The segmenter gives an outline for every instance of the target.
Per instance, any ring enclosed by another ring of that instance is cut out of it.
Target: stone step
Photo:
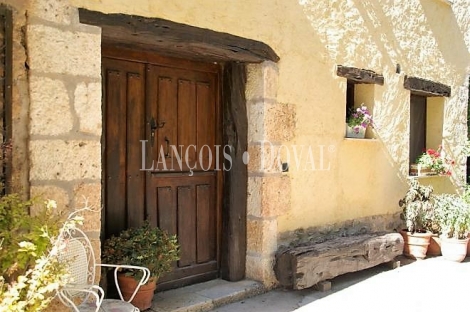
[[[220,306],[264,293],[268,290],[260,283],[252,280],[244,280],[236,282],[230,282],[219,279],[210,281],[155,294],[152,305],[152,307],[145,312],[188,312],[199,311],[197,312],[209,311]]]

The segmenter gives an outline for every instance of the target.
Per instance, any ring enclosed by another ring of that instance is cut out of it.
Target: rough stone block
[[[100,231],[101,227],[101,183],[84,183],[82,182],[74,187],[74,196],[73,201],[75,210],[81,210],[80,215],[84,217],[83,229],[89,231]]]
[[[275,238],[277,234],[277,224],[276,220],[266,220],[255,218],[249,218],[247,221],[247,252],[252,253],[256,253],[264,255],[273,255],[277,248],[277,240],[272,238]]]
[[[90,239],[95,257],[97,263],[101,263],[101,243],[100,239],[99,239],[93,238],[95,239]],[[99,284],[100,280],[100,274],[101,274],[100,270],[96,270],[95,274],[95,283]]]
[[[261,205],[260,212],[262,217],[269,217],[278,216],[290,209],[290,195],[291,191],[290,180],[289,176],[283,175],[279,175],[277,176],[270,176],[262,177],[262,184]]]
[[[261,142],[260,144],[249,144],[248,149],[249,157],[248,168],[248,172],[272,173],[275,172],[280,173],[282,169],[280,150],[280,146],[268,143]]]
[[[397,260],[393,260],[386,263],[386,264],[389,268],[394,269],[399,268],[401,265],[401,261]]]
[[[303,289],[308,288],[322,281],[327,280],[346,273],[358,271],[391,261],[396,257],[402,254],[404,242],[402,236],[398,233],[391,233],[389,234],[368,234],[346,237],[339,237],[322,243],[292,248],[280,253],[276,258],[276,264],[275,269],[276,275],[281,285],[298,289]]]
[[[247,215],[260,216],[261,198],[261,177],[250,177],[249,175],[248,179],[247,192]]]
[[[273,270],[273,258],[271,257],[266,258],[266,257],[248,255],[246,258],[246,278],[251,279],[262,282],[264,286],[268,288],[272,287],[277,284],[276,277]]]
[[[287,175],[277,175],[257,177],[249,177],[248,182],[248,193],[247,210],[249,215],[260,218],[268,218],[278,216],[286,212],[290,209],[290,191],[291,193],[290,179]]]
[[[74,18],[78,15],[77,9],[71,7],[68,0],[56,0],[52,1],[48,0],[32,0],[30,3],[30,7],[29,11],[32,16],[38,17],[42,19],[60,24],[70,24]]]
[[[29,50],[30,67],[33,72],[52,73],[77,75],[101,78],[101,35],[76,31],[74,32],[61,30],[57,28],[41,25],[29,25],[27,29],[27,39]],[[59,55],[64,57],[57,57]]]
[[[98,211],[101,209],[101,183],[87,183],[81,182],[73,188],[74,195],[73,204],[74,209],[79,209],[87,207],[87,208]]]
[[[31,99],[30,122],[30,130],[31,134],[48,135],[57,135],[67,133],[73,128],[73,121],[71,111],[70,102],[66,87],[62,81],[32,75],[30,79],[30,95]]]
[[[259,102],[255,103],[247,104],[248,126],[248,138],[249,142],[259,142],[264,140],[264,121],[265,115],[264,106],[265,106],[263,102]]]
[[[258,99],[274,99],[277,97],[278,85],[278,79],[279,75],[277,63],[267,61],[259,64],[251,64],[247,66],[247,79],[246,90],[245,94],[248,101]]]
[[[96,135],[101,135],[102,129],[101,93],[101,83],[79,83],[75,89],[74,98],[74,107],[79,119],[79,123],[80,131],[83,132]]]
[[[279,144],[283,142],[287,142],[293,139],[295,134],[296,123],[295,106],[291,104],[286,104],[274,103],[271,101],[264,101],[262,99],[252,103],[248,103],[247,107],[248,117],[248,132],[249,142],[269,142],[273,144]]]
[[[323,281],[321,282],[320,282],[315,285],[316,289],[322,292],[330,291],[331,289],[332,284],[331,281]]]
[[[30,142],[30,158],[31,162],[30,173],[30,180],[64,180],[69,181],[83,179],[88,179],[99,180],[101,177],[101,146],[99,140],[73,140],[69,141],[57,140],[34,140]]]
[[[264,123],[264,139],[271,142],[286,142],[291,140],[294,138],[295,134],[296,119],[295,114],[295,105],[277,103],[279,104],[266,104],[265,118]]]
[[[57,211],[69,211],[70,207],[70,198],[68,193],[66,189],[61,187],[50,185],[44,186],[31,186],[30,190],[31,198],[37,198],[43,200],[55,200],[57,204]]]

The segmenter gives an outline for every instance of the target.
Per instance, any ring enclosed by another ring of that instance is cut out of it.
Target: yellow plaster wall
[[[452,156],[457,156],[456,147],[464,141],[466,136],[466,98],[468,94],[467,75],[470,71],[470,14],[467,0],[455,0],[452,8],[442,0],[418,0],[400,1],[388,0],[366,1],[340,0],[203,0],[199,1],[177,0],[71,0],[74,5],[108,13],[122,13],[161,18],[258,40],[270,45],[280,57],[277,101],[295,106],[296,121],[295,138],[289,142],[283,142],[291,153],[289,177],[291,188],[290,205],[278,219],[278,232],[399,211],[397,203],[405,190],[408,168],[409,92],[402,87],[405,75],[415,76],[440,82],[452,86],[452,96],[444,100],[442,143]],[[373,70],[385,76],[385,86],[371,86],[358,98],[373,108],[373,115],[377,126],[373,133],[368,133],[376,139],[363,141],[344,139],[345,102],[346,80],[335,75],[337,64]],[[441,191],[452,191],[456,183],[463,182],[463,162],[460,158],[452,181],[447,178],[427,179]],[[302,145],[311,148],[316,170],[311,170],[311,164],[306,165],[308,157],[300,158],[298,169],[294,163],[292,151]],[[401,68],[401,73],[395,73],[397,63]],[[319,164],[323,156],[323,169]]]

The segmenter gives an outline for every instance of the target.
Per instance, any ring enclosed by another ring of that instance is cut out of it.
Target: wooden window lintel
[[[451,87],[444,84],[424,79],[416,77],[405,76],[404,84],[404,88],[411,91],[413,94],[425,96],[430,97],[436,96],[445,97],[449,97],[451,94]]]
[[[355,83],[373,84],[384,85],[384,79],[383,75],[378,74],[371,70],[357,68],[353,67],[349,67],[341,65],[337,65],[337,74],[338,76],[346,78],[351,81]]]

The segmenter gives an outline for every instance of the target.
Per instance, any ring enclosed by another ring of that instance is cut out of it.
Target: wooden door
[[[164,58],[159,56],[141,59],[137,53],[126,55],[107,50],[107,56],[104,52],[103,65],[105,116],[105,200],[104,227],[106,236],[117,233],[125,228],[141,224],[144,219],[149,219],[152,224],[177,235],[180,244],[181,258],[174,266],[173,271],[160,279],[158,289],[167,289],[218,277],[220,264],[220,233],[221,173],[219,162],[221,151],[217,146],[221,140],[219,98],[219,70],[216,65]]]

